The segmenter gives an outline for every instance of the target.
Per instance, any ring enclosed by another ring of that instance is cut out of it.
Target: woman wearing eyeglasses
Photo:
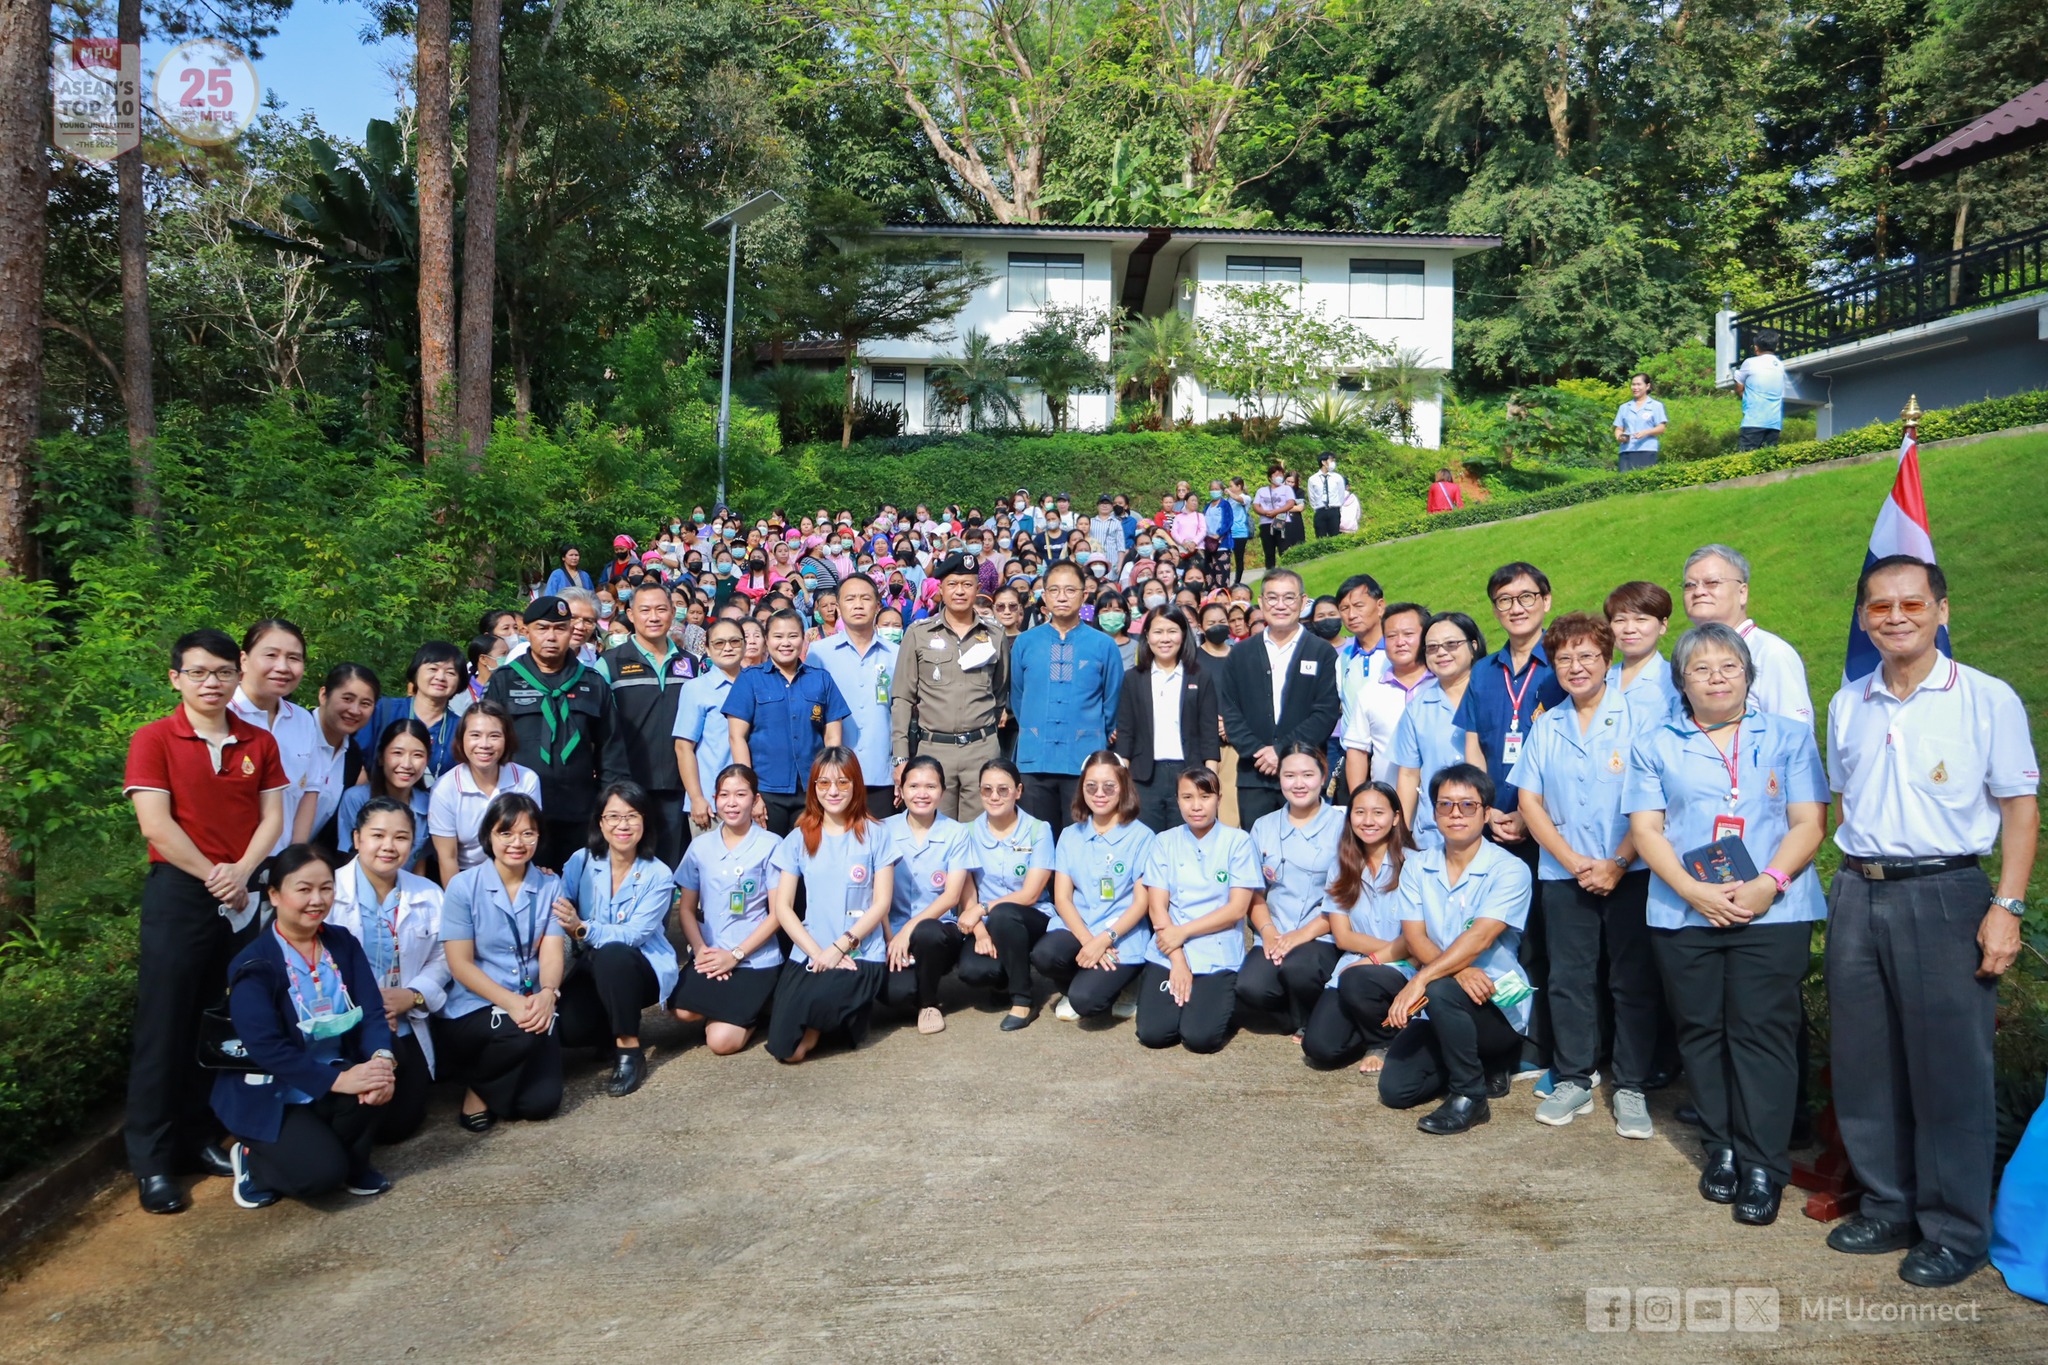
[[[1756,667],[1741,634],[1723,623],[1707,623],[1688,630],[1673,648],[1672,667],[1681,687],[1682,715],[1644,736],[1633,749],[1622,803],[1636,848],[1651,870],[1647,919],[1699,1119],[1706,1166],[1698,1187],[1704,1199],[1733,1205],[1734,1220],[1759,1226],[1774,1221],[1790,1171],[1788,1149],[1797,1096],[1797,1036],[1803,1009],[1799,988],[1808,967],[1812,924],[1827,913],[1812,861],[1822,837],[1828,787],[1812,730],[1797,720],[1760,712],[1749,697]]]
[[[1504,1097],[1530,1021],[1533,992],[1521,970],[1517,952],[1529,909],[1531,874],[1518,857],[1484,838],[1495,786],[1483,767],[1457,762],[1434,776],[1428,794],[1441,843],[1407,860],[1400,877],[1399,911],[1406,954],[1417,970],[1389,1007],[1384,1026],[1401,1030],[1389,1049],[1379,1081],[1379,1098],[1387,1107],[1406,1109],[1443,1095],[1443,1104],[1417,1122],[1418,1130],[1435,1136],[1462,1133],[1490,1118],[1488,1098]]]
[[[1390,747],[1404,816],[1419,848],[1430,849],[1442,843],[1429,802],[1418,799],[1442,769],[1466,761],[1465,733],[1455,722],[1476,661],[1487,653],[1485,638],[1472,618],[1458,611],[1431,615],[1423,630],[1423,657],[1432,679],[1414,689]]]
[[[1137,894],[1137,879],[1154,841],[1154,832],[1139,820],[1139,797],[1128,770],[1111,751],[1094,752],[1083,764],[1072,809],[1073,821],[1060,835],[1055,852],[1054,901],[1058,922],[1033,949],[1032,964],[1064,993],[1054,1016],[1068,1022],[1109,1012],[1140,972],[1151,940],[1146,904]]]

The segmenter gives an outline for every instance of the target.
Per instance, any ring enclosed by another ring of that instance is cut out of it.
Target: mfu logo
[[[1585,1290],[1585,1326],[1588,1331],[1665,1333],[1678,1332],[1776,1332],[1780,1325],[1780,1292],[1773,1287],[1697,1288],[1655,1287],[1595,1287]]]

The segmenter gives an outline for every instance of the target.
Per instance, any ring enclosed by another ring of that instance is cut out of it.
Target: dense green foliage
[[[0,1180],[30,1164],[56,1144],[78,1135],[80,1122],[119,1095],[124,1080],[135,998],[136,924],[131,917],[93,921],[79,941],[67,944],[62,952],[11,951],[0,995]]]

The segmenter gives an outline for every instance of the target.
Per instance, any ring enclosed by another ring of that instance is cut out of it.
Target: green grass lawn
[[[1613,498],[1547,514],[1380,545],[1312,562],[1303,574],[1310,592],[1329,593],[1350,572],[1371,572],[1390,596],[1472,613],[1494,647],[1502,642],[1483,589],[1492,568],[1516,558],[1540,565],[1553,582],[1555,611],[1598,610],[1609,589],[1632,578],[1656,581],[1676,594],[1685,555],[1703,542],[1728,542],[1753,561],[1751,610],[1758,623],[1785,637],[1803,655],[1817,710],[1823,711],[1840,680],[1854,593],[1875,516],[1896,468],[1888,461],[1820,472],[1760,487],[1694,489]],[[2040,493],[2048,484],[2048,435],[2028,435],[1921,453],[1922,473],[1936,550],[1951,584],[1951,642],[1957,658],[2012,683],[2029,709],[2037,754],[2048,748],[2048,651],[2032,634],[2048,617],[2048,580],[2038,550]],[[1685,624],[1680,611],[1671,638]],[[2036,871],[2037,892],[2048,878]]]

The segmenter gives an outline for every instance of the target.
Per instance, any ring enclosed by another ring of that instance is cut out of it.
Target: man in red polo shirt
[[[131,739],[124,782],[149,848],[150,869],[142,897],[137,1007],[124,1138],[145,1211],[179,1213],[188,1203],[173,1175],[188,1162],[208,1173],[229,1175],[227,1159],[213,1141],[219,1129],[210,1112],[208,1079],[195,1058],[200,1017],[225,991],[227,969],[256,907],[247,885],[283,831],[283,794],[289,784],[273,737],[229,713],[240,672],[240,653],[226,634],[210,629],[187,633],[172,647],[169,680],[183,704],[167,716],[142,727]]]

